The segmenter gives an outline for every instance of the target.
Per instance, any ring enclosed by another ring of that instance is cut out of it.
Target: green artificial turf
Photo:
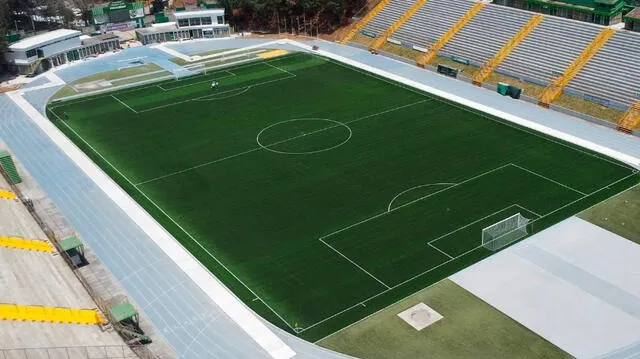
[[[296,54],[201,75],[53,105],[47,109],[51,119],[201,261],[254,310],[277,325],[312,341],[324,336],[493,253],[481,247],[481,229],[518,212],[533,220],[528,230],[536,232],[638,182],[636,172],[622,164],[535,133],[325,59],[307,54]],[[209,88],[213,78],[221,83],[217,91]]]

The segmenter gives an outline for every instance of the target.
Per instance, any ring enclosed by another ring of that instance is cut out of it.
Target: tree
[[[0,64],[4,62],[4,55],[6,51],[7,47],[7,37],[8,29],[10,26],[10,10],[8,0],[0,0]],[[2,72],[3,67],[0,65],[0,72]]]
[[[76,17],[72,9],[66,7],[61,9],[61,15],[66,28],[71,28],[73,27],[73,23],[76,19]]]
[[[289,30],[293,20],[296,28],[299,20],[302,27],[305,18],[308,23],[313,22],[314,28],[318,27],[322,31],[329,31],[345,22],[354,12],[365,4],[365,0],[237,0],[222,0],[218,2],[224,6],[230,20],[236,27],[276,31],[286,23]]]
[[[165,8],[166,4],[165,5],[165,0],[153,0],[151,4],[152,9],[152,13],[154,13],[163,12]]]

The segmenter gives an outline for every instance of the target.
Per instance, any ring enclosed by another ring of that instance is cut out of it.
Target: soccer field
[[[532,234],[638,183],[638,172],[624,164],[496,118],[490,117],[327,59],[308,54],[299,53],[185,78],[49,105],[47,112],[51,120],[253,310],[277,325],[308,340],[317,340],[495,252],[482,246],[482,229],[517,213],[529,219],[526,229]],[[213,80],[220,82],[219,89],[210,89]]]

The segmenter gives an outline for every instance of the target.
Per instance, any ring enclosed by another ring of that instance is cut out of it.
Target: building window
[[[189,19],[190,21],[190,25],[192,26],[196,26],[201,24],[200,18],[191,18]]]
[[[179,19],[178,21],[178,25],[181,26],[189,26],[189,19]]]
[[[212,20],[211,17],[205,17],[201,18],[201,21],[202,25],[210,25],[212,24]]]
[[[37,50],[35,49],[31,49],[33,50],[27,50],[26,53],[26,57],[28,58],[33,57],[37,55]]]
[[[218,16],[217,19],[217,23],[220,24],[224,24],[224,17],[222,16]]]

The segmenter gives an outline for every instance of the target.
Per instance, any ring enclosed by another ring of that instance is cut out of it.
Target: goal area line
[[[119,95],[151,88],[156,88],[164,83],[173,83],[187,81],[207,76],[213,73],[221,72],[225,71],[231,73],[235,70],[253,67],[263,64],[269,66],[267,63],[275,62],[299,56],[302,53],[293,53],[280,57],[263,61],[258,60],[247,63],[241,63],[235,66],[233,63],[220,66],[216,68],[207,68],[212,71],[208,74],[203,73],[178,79],[173,78],[169,79],[164,78],[158,81],[142,82],[138,85],[134,84],[120,89],[110,89],[97,93],[89,93],[84,96],[72,98],[67,100],[63,99],[54,101],[48,108],[52,109],[69,105],[77,104],[98,99],[109,97],[113,94]],[[234,74],[236,76],[242,76]]]
[[[360,306],[364,306],[367,302],[404,285],[428,273],[467,255],[479,249],[484,248],[484,244],[480,244],[458,255],[438,264],[399,283],[361,300],[354,304],[340,311],[317,322],[296,331],[298,333],[302,333],[311,329]],[[588,193],[545,214],[541,215],[519,204],[513,204],[459,228],[439,237],[426,242],[427,245],[432,245],[432,242],[446,237],[483,220],[514,207],[519,208],[537,217],[528,223],[532,224],[567,207],[572,205],[577,202],[596,194],[629,178],[638,174],[638,171],[632,171],[631,173],[608,184],[590,193]],[[347,229],[383,215],[388,212],[385,212],[346,228]],[[509,163],[495,169],[485,172],[480,176],[513,164]],[[444,189],[445,191],[455,186],[451,186]],[[328,336],[343,329],[340,329],[326,336]],[[335,232],[338,233],[346,229],[342,229]],[[323,240],[330,235],[321,237]],[[439,191],[428,196],[442,192]],[[390,303],[387,307],[395,303]],[[515,242],[522,240],[520,239]]]

